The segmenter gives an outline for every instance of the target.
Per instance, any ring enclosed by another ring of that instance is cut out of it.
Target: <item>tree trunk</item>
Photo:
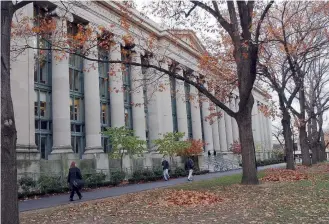
[[[309,149],[307,141],[307,136],[306,127],[303,123],[299,128],[299,137],[301,150],[302,156],[302,165],[309,166],[311,165],[311,161],[310,156]]]
[[[320,146],[319,155],[319,161],[322,162],[326,161],[327,160],[327,156],[325,151],[326,149],[324,137],[324,133],[322,128],[323,124],[323,114],[322,112],[319,116],[319,123],[318,123],[320,131],[320,139],[319,146],[320,144],[319,148]],[[320,110],[321,110],[321,108],[317,109]]]
[[[121,154],[120,163],[121,171],[123,171],[123,158],[124,154],[123,153]]]
[[[252,94],[250,94],[246,107],[241,111],[237,115],[236,120],[238,125],[240,140],[242,155],[242,167],[243,169],[242,184],[246,184],[248,185],[255,184],[259,183],[257,175],[255,152],[253,136],[252,128],[251,113],[254,101]]]
[[[320,150],[319,161],[322,162],[326,161],[327,160],[326,151],[325,153],[326,147],[325,149],[324,133],[322,129],[321,128],[320,137]]]
[[[311,142],[312,159],[312,164],[316,164],[319,160],[319,155],[320,153],[319,148],[320,150],[319,143],[319,134],[317,130],[317,122],[314,113],[314,109],[315,108],[311,107],[310,116],[312,117],[310,122],[308,125],[310,126],[311,134],[309,131],[309,138]]]
[[[301,85],[301,87],[299,91],[299,95],[300,113],[298,116],[299,121],[300,125],[299,130],[299,137],[301,150],[302,156],[302,164],[306,166],[310,166],[311,165],[311,161],[310,157],[308,141],[307,136],[306,125],[305,121],[306,113],[305,104],[306,104],[304,87],[303,85],[304,80]]]
[[[2,1],[1,4],[1,74],[1,223],[12,224],[19,224],[18,199],[17,173],[16,154],[16,144],[17,136],[15,124],[13,105],[11,96],[10,73],[10,42],[11,24],[14,11],[12,1]]]
[[[285,144],[286,165],[286,169],[294,170],[295,169],[293,149],[293,143],[291,127],[291,117],[289,113],[286,108],[282,108],[281,110],[282,110],[283,117],[281,121],[283,129],[283,133]]]

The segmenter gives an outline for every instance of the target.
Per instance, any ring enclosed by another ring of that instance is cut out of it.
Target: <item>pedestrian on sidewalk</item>
[[[79,168],[75,166],[77,165],[75,164],[74,160],[71,164],[68,175],[68,179],[67,181],[70,186],[71,191],[70,196],[70,201],[73,201],[73,199],[75,192],[76,192],[80,200],[82,197],[80,190],[83,186],[83,182],[81,172]]]
[[[169,163],[165,158],[165,157],[162,158],[163,174],[165,181],[168,181],[170,177],[169,174]]]
[[[190,158],[192,157],[188,157],[188,159],[185,164],[185,168],[188,172],[188,181],[192,181],[193,175],[192,177],[193,173],[194,163],[192,159]]]

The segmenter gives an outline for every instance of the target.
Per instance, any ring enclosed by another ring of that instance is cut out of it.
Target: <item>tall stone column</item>
[[[215,117],[212,124],[211,123],[212,128],[213,144],[214,148],[212,149],[215,150],[217,152],[221,151],[220,145],[219,132],[219,122],[218,117]],[[215,106],[212,102],[211,105],[212,111],[210,112],[216,113],[217,111],[216,104]],[[215,94],[214,92],[213,90],[213,94]]]
[[[146,133],[145,118],[144,105],[143,84],[143,77],[142,70],[140,66],[132,66],[131,71],[131,79],[132,97],[132,101],[134,104],[132,108],[133,127],[135,135],[139,137],[142,140],[146,140]],[[139,52],[133,52],[131,58],[132,58],[132,62],[141,63],[141,59],[140,54]]]
[[[170,84],[170,80],[168,75],[163,75],[165,74],[161,73],[162,77],[160,78],[159,83],[165,87],[162,91],[158,91],[158,99],[157,103],[159,114],[160,115],[159,120],[161,123],[161,133],[164,134],[169,132],[173,132],[173,125],[172,108],[171,99]],[[167,69],[168,69],[168,63],[164,61],[160,61],[162,62],[157,62],[162,68]]]
[[[260,131],[261,133],[260,123],[259,114],[257,105],[257,101],[255,99],[255,102],[253,106],[252,113],[252,125],[253,131],[254,141],[256,152],[259,152],[260,149],[262,149]]]
[[[219,119],[219,131],[220,147],[221,151],[224,152],[228,151],[227,139],[226,134],[226,130],[225,123],[224,112],[218,107],[217,106],[217,111],[221,111],[222,112],[222,116]]]
[[[266,141],[265,130],[263,129],[267,128],[265,126],[264,116],[263,113],[259,111],[260,121],[261,135],[262,149],[263,155],[265,155],[266,145]]]
[[[231,117],[232,125],[232,131],[233,141],[238,141],[239,139],[239,135],[238,126],[236,121],[235,118]],[[231,99],[230,104],[230,108],[235,112],[237,112],[238,108],[236,96],[233,96]]]
[[[53,147],[52,154],[67,153],[73,153],[71,142],[70,117],[70,98],[69,75],[69,54],[65,52],[65,56],[60,60],[56,59],[57,54],[64,54],[61,52],[52,52],[52,99],[53,139]],[[67,36],[67,22],[65,18],[60,18],[56,18],[56,42],[62,41],[65,45]]]
[[[119,63],[111,63],[110,66],[110,85],[109,83],[110,89],[110,96],[111,118],[111,126],[114,127],[120,127],[125,126],[124,100],[123,86],[123,82],[122,65]],[[110,60],[122,60],[121,50],[121,46],[119,42],[117,42],[111,47],[110,52]]]
[[[232,123],[231,119],[233,119],[226,113],[224,113],[225,124],[226,130],[226,139],[228,150],[231,146],[232,143],[233,145],[232,127]],[[225,105],[229,107],[229,103],[225,103],[227,104]]]
[[[209,122],[209,120],[204,119],[209,116],[210,112],[209,107],[209,100],[203,96],[202,105],[202,112],[203,118],[202,116],[203,121],[204,139],[206,146],[205,147],[206,151],[212,151],[214,148],[213,141],[212,128]]]
[[[85,154],[102,153],[104,152],[102,146],[101,142],[100,109],[99,82],[99,77],[98,64],[99,63],[84,59],[83,65],[84,69],[84,87],[85,109],[85,127],[86,143]],[[98,51],[97,47],[92,48],[89,57],[93,59],[98,59]]]
[[[40,154],[35,143],[35,127],[34,104],[35,100],[34,81],[34,70],[35,62],[33,49],[27,49],[16,58],[14,51],[10,54],[14,59],[11,63],[11,76],[10,80],[11,84],[11,93],[13,104],[16,125],[17,135],[16,153],[17,159],[17,171],[18,175],[21,173],[40,173],[40,165],[39,167]],[[26,16],[32,19],[34,10],[32,2],[15,13],[14,17],[19,20]],[[36,37],[31,37],[26,40],[25,38],[21,39],[15,38],[15,42],[11,40],[11,44],[21,44],[22,48],[27,43],[32,46],[36,46]],[[32,21],[31,21],[29,26],[33,26]],[[1,140],[0,145],[1,147]]]
[[[181,139],[184,140],[188,139],[188,127],[187,116],[186,103],[186,99],[185,90],[184,81],[176,79],[176,101],[177,115],[178,131],[184,133],[184,137]],[[179,74],[182,76],[183,76],[183,69],[181,68],[179,68],[178,73]]]
[[[35,62],[33,49],[26,49],[16,57],[16,53],[12,51],[11,56],[15,57],[11,64],[11,94],[13,103],[16,127],[17,131],[17,138],[16,151],[22,153],[27,152],[38,152],[35,142],[35,128],[34,105],[35,100],[34,81],[34,70]],[[22,19],[25,17],[33,17],[33,4],[30,3],[15,13],[15,18]],[[23,38],[16,38],[10,44],[21,44],[22,49],[27,44],[36,47],[36,37],[31,37],[27,39]],[[33,24],[31,21],[30,25],[32,28]]]
[[[268,130],[269,134],[268,132],[269,138],[269,150],[272,151],[273,149],[273,141],[272,137],[273,139],[272,133],[273,135],[272,130],[272,122],[271,118],[269,118],[267,119],[268,123]]]
[[[173,130],[172,107],[171,103],[170,84],[168,76],[165,75],[161,77],[162,74],[154,69],[148,68],[146,74],[146,80],[151,79],[151,81],[147,83],[147,96],[148,118],[149,138],[151,142],[156,139],[160,138],[164,134],[168,132],[172,132]],[[149,59],[151,64],[159,65],[160,64],[164,69],[168,69],[168,65],[164,62],[158,62],[155,58],[150,57]],[[163,85],[165,87],[160,91],[154,83],[159,83],[159,85]],[[153,144],[150,145],[153,147]]]
[[[199,98],[198,91],[194,86],[190,86],[190,90],[192,97],[193,95],[193,99],[191,102],[191,109],[192,125],[193,139],[198,140],[202,140],[202,133],[201,120],[200,111]]]

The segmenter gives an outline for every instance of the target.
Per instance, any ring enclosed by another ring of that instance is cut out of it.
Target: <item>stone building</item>
[[[109,149],[108,144],[109,140],[100,133],[107,126],[125,126],[133,129],[136,135],[149,142],[149,149],[143,158],[139,158],[139,165],[151,166],[159,162],[160,155],[152,149],[152,140],[157,139],[161,133],[177,131],[185,132],[185,138],[202,139],[207,143],[204,153],[200,158],[208,156],[208,151],[212,154],[215,149],[217,155],[222,155],[227,158],[234,159],[229,147],[235,141],[239,139],[238,128],[235,120],[226,114],[219,120],[211,124],[204,119],[209,115],[209,102],[205,101],[200,106],[197,100],[191,101],[183,96],[189,92],[199,98],[198,92],[196,88],[164,76],[159,80],[165,83],[170,83],[170,87],[175,89],[182,97],[173,97],[169,87],[160,92],[156,92],[152,98],[146,102],[145,107],[137,107],[131,106],[131,102],[145,104],[144,91],[135,91],[128,95],[121,92],[115,94],[107,90],[124,86],[135,87],[135,83],[130,81],[151,70],[141,68],[127,69],[125,74],[114,66],[122,66],[118,64],[103,65],[99,64],[96,70],[83,71],[83,69],[89,62],[73,55],[60,61],[55,61],[51,53],[40,63],[36,63],[35,56],[38,51],[29,49],[22,54],[12,62],[12,94],[18,135],[17,146],[18,172],[22,174],[28,172],[36,173],[53,172],[60,172],[67,169],[69,163],[73,160],[95,169],[107,170],[116,165],[115,161],[110,160],[107,153]],[[157,24],[141,16],[139,12],[133,11],[130,22],[133,36],[137,36],[141,33],[155,35],[157,40],[167,46],[168,56],[180,65],[182,75],[187,70],[198,71],[198,60],[205,49],[193,32],[186,30],[177,30],[175,34],[180,36],[180,40],[173,42],[173,34],[162,28]],[[58,13],[62,3],[50,2],[41,2],[31,3],[24,7],[21,15],[32,17],[37,13],[39,8],[45,7],[55,15],[55,19],[59,22],[66,20],[72,24],[80,22],[106,26],[114,24],[118,35],[126,31],[120,24],[120,11],[117,3],[108,1],[94,2],[81,2],[73,7],[71,13]],[[253,130],[257,155],[261,159],[271,157],[272,143],[271,120],[257,110],[257,104],[267,104],[267,100],[259,89],[255,88],[253,92],[256,102],[253,109]],[[123,43],[118,40],[115,47],[105,56],[113,60],[121,60],[123,56],[120,49]],[[146,52],[137,49],[133,55],[133,60],[140,62]],[[238,107],[239,98],[233,95],[228,106],[234,110]],[[133,168],[135,163],[129,158],[125,158],[124,164],[125,168]],[[108,77],[108,72],[111,67],[116,71],[117,75]],[[148,86],[146,93],[153,86]],[[37,39],[32,41],[38,44]],[[167,66],[163,61],[163,66]]]

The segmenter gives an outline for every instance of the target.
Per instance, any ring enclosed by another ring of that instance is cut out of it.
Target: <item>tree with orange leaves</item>
[[[195,156],[199,155],[203,152],[203,148],[205,144],[202,140],[200,140],[190,139],[189,141],[188,139],[189,145],[189,147],[184,149],[184,150],[177,155],[181,156]]]
[[[290,111],[298,118],[299,138],[302,151],[303,165],[311,165],[306,129],[306,124],[310,120],[306,118],[306,108],[305,91],[307,87],[305,83],[306,74],[310,72],[311,65],[314,61],[324,57],[327,53],[321,49],[328,47],[329,43],[328,38],[326,35],[329,21],[328,18],[328,11],[329,7],[328,3],[318,2],[285,2],[275,6],[268,15],[264,28],[264,32],[267,36],[261,48],[260,64],[259,69],[262,81],[269,84],[278,95],[282,119],[281,120],[285,142],[285,149],[287,160],[287,169],[294,169],[293,148]],[[296,98],[299,102],[299,112],[292,105]]]

